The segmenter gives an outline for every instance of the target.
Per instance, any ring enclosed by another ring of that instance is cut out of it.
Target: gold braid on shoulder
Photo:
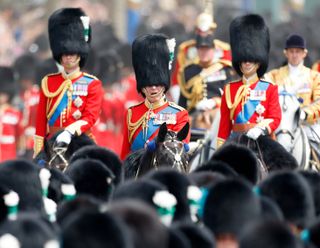
[[[127,119],[128,127],[129,137],[129,141],[130,143],[132,139],[134,134],[138,128],[142,125],[142,127],[146,126],[146,117],[148,113],[147,111],[144,115],[142,115],[140,119],[135,122],[131,122],[132,112],[132,110],[130,109],[128,110]]]
[[[59,95],[59,97],[55,103],[56,104],[52,107],[50,112],[48,113],[47,113],[47,117],[49,120],[56,109],[61,100],[64,95],[64,93],[72,87],[72,82],[70,79],[66,79],[59,87],[55,92],[50,92],[48,88],[48,84],[47,81],[48,77],[46,77],[42,80],[41,87],[43,92],[45,96],[49,99],[50,103],[48,102],[49,105],[51,105],[51,99]],[[47,112],[50,108],[51,107],[47,105]]]

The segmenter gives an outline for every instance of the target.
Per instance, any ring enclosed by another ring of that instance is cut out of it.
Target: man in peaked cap
[[[226,63],[231,63],[231,54],[230,45],[227,43],[217,39],[213,39],[214,33],[217,27],[217,24],[214,20],[213,15],[213,11],[212,0],[206,1],[207,5],[205,7],[203,12],[198,15],[196,22],[194,35],[195,34],[196,37],[201,36],[210,36],[212,37],[211,41],[214,55],[214,59],[223,61]],[[182,42],[179,46],[177,54],[177,58],[173,72],[172,78],[173,86],[171,90],[172,97],[178,100],[179,96],[175,89],[178,88],[178,84],[180,84],[181,79],[181,75],[180,71],[187,65],[191,62],[198,59],[197,46],[197,42],[195,38]]]
[[[279,103],[278,92],[277,86],[272,83],[262,80],[261,79],[267,68],[268,64],[268,55],[270,47],[269,31],[262,17],[254,14],[251,14],[235,18],[230,25],[230,36],[232,51],[232,60],[233,66],[241,79],[227,84],[224,89],[220,110],[221,116],[218,134],[218,141],[217,145],[220,146],[228,139],[230,135],[235,135],[238,133],[246,133],[247,136],[255,140],[261,135],[271,135],[281,122],[281,111]]]
[[[1,80],[0,97],[0,162],[11,159],[15,159],[17,156],[17,152],[21,149],[23,128],[21,120],[22,118],[20,111],[12,106],[11,101],[16,91],[13,70],[9,67],[4,67],[0,66],[0,76]]]
[[[137,90],[146,99],[142,102],[127,109],[126,119],[123,130],[123,142],[121,155],[121,159],[125,159],[129,152],[144,148],[145,144],[154,139],[157,135],[161,124],[166,123],[169,130],[179,132],[189,120],[188,112],[183,108],[167,100],[165,94],[170,86],[170,71],[173,58],[175,43],[175,39],[169,39],[167,36],[159,34],[148,34],[135,39],[132,46],[132,60],[137,82]],[[188,142],[189,136],[183,141]]]
[[[80,8],[64,8],[56,11],[50,16],[48,28],[50,45],[54,59],[63,66],[63,71],[59,73],[48,75],[42,80],[41,87],[40,100],[37,114],[35,144],[34,149],[34,157],[42,149],[44,139],[47,135],[51,136],[58,131],[63,130],[63,132],[56,137],[56,145],[68,145],[71,141],[72,136],[86,133],[91,136],[91,128],[94,124],[99,116],[103,93],[101,81],[95,77],[82,72],[80,69],[85,65],[89,51],[89,45],[91,38],[91,29],[89,23],[89,19]]]
[[[196,35],[196,43],[195,45],[197,54],[197,58],[188,63],[180,68],[179,75],[179,80],[178,80],[181,92],[179,100],[179,105],[186,108],[192,117],[192,126],[196,128],[202,128],[209,129],[211,126],[216,112],[220,106],[222,89],[226,83],[232,80],[234,73],[232,69],[231,61],[214,57],[216,52],[213,35],[210,31],[209,33],[200,33]]]
[[[268,72],[267,77],[279,86],[280,93],[285,92],[296,95],[301,101],[300,107],[301,105],[300,119],[305,124],[304,128],[308,137],[310,144],[317,155],[315,158],[318,162],[319,167],[320,151],[319,147],[320,141],[320,126],[319,122],[320,118],[320,74],[304,66],[304,60],[306,57],[308,52],[305,39],[301,36],[297,34],[291,34],[287,39],[285,43],[284,55],[285,55],[288,61],[287,65],[281,67]]]

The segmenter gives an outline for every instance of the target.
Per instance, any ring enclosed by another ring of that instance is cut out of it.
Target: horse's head
[[[156,148],[154,152],[153,160],[154,166],[158,167],[165,166],[170,166],[184,172],[188,172],[188,155],[186,149],[186,144],[182,141],[187,137],[189,130],[189,123],[186,123],[184,127],[178,132],[175,132],[167,129],[166,122],[160,126],[158,135],[155,142]]]
[[[78,136],[74,136],[71,141],[69,145],[64,143],[60,144],[56,144],[55,141],[57,136],[60,132],[54,135],[49,139],[45,139],[44,144],[44,148],[42,152],[36,157],[35,161],[37,164],[41,164],[49,168],[56,168],[62,171],[64,171],[68,165],[68,161],[72,154],[77,150],[82,147],[86,145],[91,145],[95,144],[94,141],[85,134]]]
[[[283,145],[287,151],[291,151],[293,146],[293,142],[295,137],[295,133],[299,125],[300,111],[300,103],[296,95],[290,93],[286,91],[281,91],[279,94],[279,102],[281,107],[282,113],[282,117],[281,122],[278,128],[276,129],[275,134],[278,142]]]

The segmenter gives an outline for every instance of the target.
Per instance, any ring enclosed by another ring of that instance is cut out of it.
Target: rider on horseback
[[[137,82],[137,91],[146,99],[142,102],[127,109],[126,119],[123,132],[123,142],[121,156],[123,160],[131,151],[136,151],[142,148],[149,142],[153,140],[157,135],[161,124],[166,123],[169,129],[176,132],[180,131],[189,120],[188,112],[183,108],[172,102],[167,101],[165,94],[170,86],[170,71],[173,58],[175,43],[175,39],[170,39],[164,35],[157,34],[149,35],[139,36],[133,43],[132,48],[132,60]],[[188,142],[190,135],[183,141]]]
[[[232,52],[232,62],[234,68],[242,79],[226,84],[222,97],[220,113],[221,117],[218,135],[218,140],[217,145],[221,146],[229,137],[238,133],[246,133],[247,136],[255,140],[261,135],[271,135],[278,126],[281,119],[281,110],[279,104],[278,91],[278,87],[274,84],[261,79],[267,68],[268,64],[268,56],[270,44],[268,27],[266,25],[262,17],[258,15],[246,15],[233,20],[230,26],[230,36]]]
[[[205,33],[196,35],[196,45],[198,57],[190,63],[180,69],[179,76],[179,83],[181,92],[179,100],[179,105],[186,108],[192,117],[191,126],[195,128],[201,128],[208,129],[210,128],[216,111],[220,106],[222,90],[226,83],[231,81],[235,73],[232,68],[231,62],[228,60],[217,58],[216,53],[213,34],[211,33]]]
[[[271,80],[278,84],[281,91],[285,90],[287,92],[296,95],[301,101],[301,111],[300,118],[306,125],[307,123],[305,130],[311,145],[318,155],[320,159],[320,149],[319,151],[320,136],[320,74],[304,66],[304,59],[307,55],[306,42],[300,35],[294,34],[288,37],[286,41],[284,53],[288,61],[288,64],[277,69],[270,71],[267,75]]]
[[[49,17],[49,36],[50,44],[54,59],[63,67],[63,71],[58,73],[46,75],[43,79],[41,85],[40,99],[37,112],[35,141],[34,148],[34,157],[43,149],[44,139],[53,135],[59,131],[63,132],[56,137],[56,144],[64,146],[70,144],[73,135],[79,136],[83,133],[87,134],[91,137],[91,128],[97,120],[100,113],[103,91],[101,81],[94,77],[79,70],[85,65],[89,52],[89,43],[91,39],[91,31],[89,23],[89,17],[79,8],[64,8],[56,11]]]

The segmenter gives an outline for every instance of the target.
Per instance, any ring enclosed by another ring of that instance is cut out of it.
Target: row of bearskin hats
[[[319,174],[314,172],[299,172],[291,170],[275,172],[260,182],[258,180],[259,169],[257,159],[247,147],[231,143],[220,148],[210,162],[188,175],[180,173],[172,169],[162,169],[151,171],[138,180],[123,180],[123,167],[118,157],[112,151],[93,145],[84,146],[71,155],[69,166],[64,174],[56,170],[51,169],[48,197],[58,203],[57,221],[62,229],[61,239],[64,247],[88,247],[86,242],[115,243],[119,247],[131,247],[128,241],[131,237],[134,247],[180,247],[172,244],[185,244],[182,247],[215,247],[215,239],[231,234],[239,239],[241,248],[253,248],[257,241],[263,247],[270,242],[277,247],[302,247],[286,223],[299,229],[306,228],[304,242],[315,242],[318,232],[317,226],[308,228],[315,218],[315,207],[319,211],[319,202],[315,203],[320,181]],[[45,207],[42,201],[43,195],[41,194],[42,182],[39,178],[39,167],[27,161],[6,161],[0,165],[0,195],[9,193],[3,186],[18,193],[20,198],[19,207],[23,212],[43,212]],[[36,242],[32,239],[23,236],[21,226],[30,225],[32,235],[39,233],[48,240],[55,237],[52,226],[45,218],[34,215],[20,215],[15,222],[6,222],[0,229],[0,244],[2,235],[10,233],[18,238],[20,242]],[[164,206],[173,194],[176,203],[169,230],[160,222],[159,202],[155,198],[159,192],[166,192]],[[62,184],[73,184],[80,196],[70,201],[64,200],[62,194]],[[1,221],[4,219],[7,211],[0,197]],[[196,213],[191,207],[195,199],[201,199]],[[199,225],[199,220],[204,222],[206,227]],[[190,238],[189,242],[184,240],[184,236]],[[311,191],[309,184],[316,186]],[[281,165],[280,159],[276,156],[277,162]],[[106,207],[102,202],[110,202]]]

